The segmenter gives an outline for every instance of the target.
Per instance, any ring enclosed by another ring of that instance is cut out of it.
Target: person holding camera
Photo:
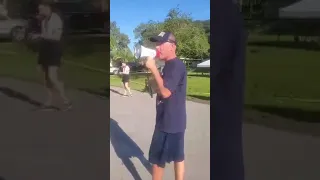
[[[184,141],[186,125],[186,100],[187,78],[187,72],[185,64],[176,56],[176,40],[174,36],[171,32],[161,32],[158,36],[152,37],[150,40],[157,43],[156,47],[159,52],[158,58],[166,62],[161,74],[159,71],[154,58],[149,56],[144,64],[150,71],[157,86],[156,111],[156,124],[149,152],[149,160],[152,164],[152,174],[153,180],[159,180],[163,178],[164,168],[166,163],[174,162],[175,178],[177,180],[183,180],[185,168],[184,165]]]

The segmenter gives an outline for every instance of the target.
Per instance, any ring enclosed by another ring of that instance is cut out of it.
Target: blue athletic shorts
[[[174,133],[168,133],[157,130],[155,130],[152,139],[149,152],[149,162],[157,165],[164,168],[166,163],[175,162],[180,162],[184,160],[184,132]]]

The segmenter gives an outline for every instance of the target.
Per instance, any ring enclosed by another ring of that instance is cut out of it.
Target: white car
[[[110,66],[110,74],[118,74],[119,70],[119,68]]]
[[[28,24],[29,23],[25,20],[21,19],[17,19],[11,18],[7,16],[0,14],[0,38],[5,39],[10,39],[16,41],[20,41],[24,39],[25,37],[25,31]]]

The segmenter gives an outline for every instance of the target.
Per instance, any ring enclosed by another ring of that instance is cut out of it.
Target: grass
[[[246,84],[246,107],[255,109],[260,111],[277,115],[294,120],[294,122],[302,122],[315,123],[320,122],[320,85],[318,82],[320,62],[320,51],[311,43],[293,43],[293,37],[281,37],[279,42],[276,36],[254,36],[249,38],[247,49]]]
[[[109,62],[109,53],[105,50],[109,49],[105,43],[91,44],[80,42],[78,40],[67,47],[65,51],[64,58],[65,63],[61,69],[61,75],[67,87],[85,90],[92,93],[102,95],[100,94],[109,95],[104,91],[110,86],[121,86],[121,79],[117,76],[110,76],[110,85],[108,79],[110,74],[93,71],[76,66],[73,63],[89,66],[93,68],[102,69],[108,72]],[[0,46],[1,51],[0,52],[1,57],[0,64],[0,76],[6,76],[36,82],[42,82],[41,76],[39,74],[36,69],[37,54],[29,50],[20,44],[5,43],[1,43]],[[210,80],[208,76],[196,76],[196,74],[191,74],[188,77],[188,98],[193,99],[200,99],[208,101],[210,97]],[[141,76],[133,76],[131,87],[136,90],[143,91],[144,85],[145,77]]]
[[[247,65],[246,100],[247,104],[262,104],[266,105],[275,104],[285,106],[298,106],[302,107],[315,108],[313,103],[309,103],[308,101],[316,100],[320,100],[320,84],[316,82],[320,74],[318,68],[320,65],[319,56],[320,58],[320,52],[302,49],[297,49],[273,47],[257,46],[252,45],[247,47]],[[262,42],[271,41],[272,37],[259,39]],[[299,101],[296,99],[305,100],[305,101]]]
[[[305,43],[294,43],[293,38],[289,36],[283,37],[278,42],[276,36],[265,36],[251,35],[247,46],[246,87],[246,107],[256,109],[260,111],[268,112],[286,117],[309,122],[319,121],[320,117],[319,113],[320,109],[320,85],[318,82],[320,62],[320,51],[311,44]],[[20,45],[7,43],[0,43],[0,76],[8,76],[40,82],[39,74],[35,71],[36,59],[36,54],[30,52]],[[67,48],[64,58],[65,60],[83,64],[96,68],[108,70],[109,60],[109,50],[107,43],[89,43],[89,41],[77,40]],[[119,77],[115,76],[110,76],[110,85],[108,79],[110,74],[91,71],[69,64],[65,64],[62,69],[62,74],[67,84],[71,87],[81,89],[87,89],[99,91],[103,88],[111,86],[121,86],[121,81]],[[205,76],[197,76],[191,73],[188,77],[188,97],[205,100],[209,100],[210,94],[210,78]],[[142,91],[144,88],[144,81],[145,77],[133,77],[131,87],[134,89]]]
[[[246,68],[246,83],[245,104],[247,109],[254,109],[259,111],[273,114],[293,120],[296,124],[298,122],[316,123],[320,122],[320,84],[318,80],[320,73],[319,69],[320,65],[320,51],[311,43],[294,43],[292,36],[282,36],[278,42],[277,36],[269,36],[253,35],[249,37],[247,49]],[[193,77],[191,74],[188,78],[188,96],[203,99],[209,99],[209,95],[205,94],[209,91],[209,78],[203,77]],[[120,79],[114,77],[110,80],[111,85],[120,85]],[[144,86],[132,83],[131,86],[136,89],[142,90]],[[143,84],[143,77],[132,80]],[[274,124],[280,123],[276,121]],[[257,121],[264,121],[260,119]]]
[[[316,136],[320,136],[320,84],[318,80],[320,76],[320,48],[311,43],[294,43],[292,36],[281,37],[278,42],[276,36],[264,36],[254,35],[249,38],[247,49],[246,68],[246,92],[245,96],[246,114],[246,122],[263,125],[278,129],[311,134]],[[20,44],[4,43],[0,43],[0,76],[6,76],[31,81],[42,82],[41,76],[36,70],[36,54],[27,49]],[[111,76],[107,73],[96,72],[67,63],[62,66],[62,77],[68,87],[83,90],[98,95],[109,96],[109,86],[121,86],[121,79],[117,76]],[[79,63],[95,68],[109,70],[109,53],[108,40],[99,39],[103,41],[98,43],[78,39],[67,46],[64,58],[65,61]],[[188,98],[196,101],[209,102],[210,96],[210,80],[209,76],[203,76],[191,73],[188,76],[188,88],[187,92]],[[136,90],[143,91],[145,77],[141,76],[132,76],[131,87]]]
[[[86,48],[82,47],[84,43],[77,42],[79,45],[74,44],[70,45],[66,50],[64,57],[65,64],[61,67],[61,76],[68,88],[80,89],[98,93],[104,93],[105,89],[109,87],[108,74],[89,70],[69,64],[68,62],[73,62],[87,65],[94,68],[98,68],[107,70],[109,59],[109,50],[108,43],[92,44],[85,44]],[[42,79],[39,73],[36,69],[37,61],[37,54],[31,51],[21,44],[9,43],[0,43],[0,54],[1,58],[0,63],[0,76],[11,77],[36,82],[42,82]],[[88,48],[89,45],[92,48]]]
[[[188,76],[188,80],[187,81],[188,85],[187,90],[187,95],[189,99],[195,99],[204,100],[208,101],[210,98],[210,80],[209,76],[197,76],[197,75],[193,73]],[[144,91],[145,85],[145,81],[146,77],[144,76],[136,76],[132,75],[130,84],[131,88],[140,91]],[[110,76],[110,85],[113,86],[122,86],[121,82],[121,78],[118,76]]]

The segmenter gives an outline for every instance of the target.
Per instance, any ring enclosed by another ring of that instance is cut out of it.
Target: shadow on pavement
[[[109,100],[110,96],[110,92],[109,89],[105,88],[101,88],[101,90],[97,91],[99,90],[94,90],[83,88],[78,89],[81,91],[83,91],[90,94],[100,97],[104,98],[108,98]]]
[[[4,177],[0,176],[0,180],[6,180]]]
[[[123,94],[116,90],[110,88],[110,91],[117,94],[122,95],[123,95]]]
[[[26,95],[20,92],[18,92],[14,90],[7,87],[0,87],[0,92],[4,94],[9,97],[14,98],[19,100],[30,104],[37,107],[43,106],[41,105],[43,104],[39,102],[32,99]]]
[[[110,137],[111,143],[117,155],[122,161],[122,162],[131,174],[133,176],[134,180],[142,180],[133,163],[130,159],[131,158],[138,158],[140,161],[148,171],[151,175],[151,165],[145,157],[143,152],[138,146],[122,129],[118,124],[118,122],[117,122],[111,118],[110,121]]]

